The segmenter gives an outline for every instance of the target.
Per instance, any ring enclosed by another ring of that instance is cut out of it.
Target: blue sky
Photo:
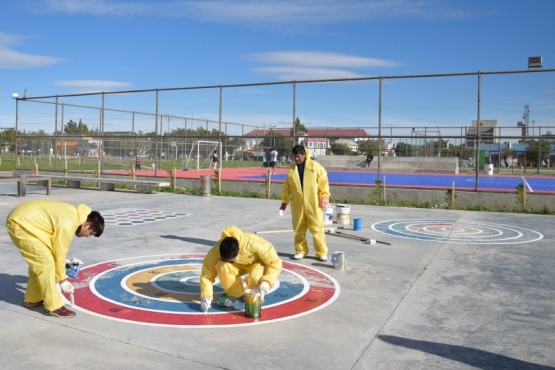
[[[526,70],[529,56],[543,56],[544,68],[554,68],[555,1],[477,0],[457,1],[435,0],[268,0],[264,1],[224,0],[183,1],[179,0],[2,0],[0,15],[0,127],[13,127],[15,120],[15,103],[11,96],[15,92],[29,96],[59,95],[85,92],[204,86],[319,79],[490,71]],[[476,77],[435,81],[409,80],[384,82],[384,124],[394,126],[455,126],[468,125],[476,114]],[[377,83],[306,85],[297,87],[297,114],[307,126],[376,126]],[[498,119],[501,124],[514,124],[521,119],[525,104],[530,104],[533,118],[540,124],[553,124],[555,86],[552,72],[548,78],[491,77],[484,85],[484,118]],[[292,119],[291,96],[293,89],[289,86],[238,88],[224,98],[224,120],[254,125],[288,125]],[[197,119],[218,120],[218,90],[163,95],[159,110],[168,114],[167,125],[179,124],[168,115],[191,116]],[[53,107],[20,106],[20,123],[25,129],[51,132]],[[153,112],[155,105],[153,94],[142,94],[140,98],[108,97],[105,105],[117,108]],[[92,127],[96,125],[97,113],[72,112],[68,107],[64,121],[81,118]],[[109,118],[113,129],[121,127],[116,113]],[[77,100],[80,104],[101,104],[97,98]],[[129,126],[129,117],[124,117],[122,126]]]

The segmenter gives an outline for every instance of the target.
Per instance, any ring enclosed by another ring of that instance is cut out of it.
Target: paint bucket
[[[257,319],[261,317],[261,308],[262,304],[260,290],[250,289],[245,292],[245,316],[249,318]]]
[[[324,210],[324,225],[329,225],[333,223],[333,220],[334,208],[330,206]]]
[[[350,206],[338,204],[336,210],[336,219],[337,223],[342,224],[349,224],[350,222]]]
[[[362,219],[360,218],[354,218],[353,221],[353,230],[357,231],[361,231],[362,227]]]
[[[346,270],[346,262],[345,253],[340,251],[332,254],[331,259],[332,264],[333,264],[335,269],[338,269],[343,271]]]
[[[210,196],[211,194],[211,176],[209,175],[204,175],[200,176],[200,190],[201,196]]]
[[[66,267],[66,274],[69,278],[76,279],[78,276],[79,272],[81,268],[81,264],[67,264]]]

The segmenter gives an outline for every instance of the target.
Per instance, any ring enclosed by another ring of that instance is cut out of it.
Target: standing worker
[[[266,295],[270,290],[282,269],[282,262],[272,244],[258,235],[242,231],[237,226],[228,226],[222,231],[221,238],[205,256],[200,279],[201,301],[201,308],[205,313],[209,309],[213,300],[213,285],[217,276],[225,293],[218,300],[218,305],[230,307],[245,294],[245,289],[259,289],[261,293],[261,300],[264,301]],[[245,274],[249,275],[243,278]]]
[[[92,235],[99,237],[104,231],[104,218],[96,211],[83,204],[75,206],[57,201],[47,200],[36,200],[23,203],[14,208],[8,216],[6,222],[6,227],[11,239],[29,265],[29,278],[23,304],[27,308],[35,307],[44,304],[45,314],[52,316],[64,318],[72,318],[76,313],[66,308],[56,287],[57,281],[64,293],[70,294],[74,293],[74,287],[67,279],[65,268],[67,252],[74,235],[88,238]]]
[[[135,164],[135,168],[136,170],[140,170],[141,168],[141,160],[139,156],[136,156]]]
[[[285,210],[289,202],[291,202],[292,223],[295,234],[294,240],[295,252],[294,259],[299,260],[305,257],[308,253],[308,246],[306,236],[307,229],[311,232],[316,256],[320,261],[327,261],[328,250],[325,239],[323,210],[328,207],[330,194],[327,173],[323,166],[311,159],[308,151],[303,145],[296,145],[292,151],[294,162],[290,167],[283,188],[281,195],[282,202],[280,210]]]

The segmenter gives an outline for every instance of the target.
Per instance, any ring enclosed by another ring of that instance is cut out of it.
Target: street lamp
[[[270,123],[270,128],[271,132],[275,127],[276,129],[276,123]],[[272,140],[273,142],[272,147],[275,147],[275,133],[273,133],[273,135],[271,136],[273,136]]]
[[[12,93],[12,98],[15,99],[16,103],[16,107],[15,126],[15,143],[14,147],[15,151],[15,156],[17,156],[19,148],[18,147],[18,110],[19,94],[17,93]]]

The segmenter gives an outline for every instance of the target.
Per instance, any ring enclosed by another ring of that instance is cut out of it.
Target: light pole
[[[275,133],[273,133],[272,138],[273,144],[272,142],[272,147],[275,147],[276,143],[275,145]],[[276,123],[270,123],[270,128],[271,132],[275,127],[276,129]]]
[[[17,93],[12,93],[12,98],[15,99],[16,103],[16,107],[15,124],[15,143],[14,147],[15,151],[14,151],[16,158],[19,150],[18,145],[18,110],[19,94]]]

